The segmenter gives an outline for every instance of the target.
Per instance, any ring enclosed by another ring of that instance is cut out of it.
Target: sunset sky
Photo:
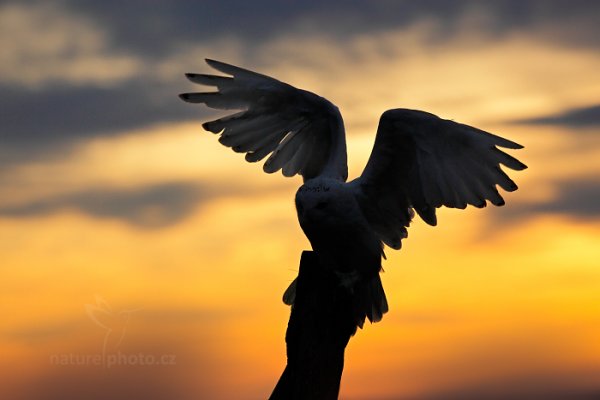
[[[526,147],[510,153],[530,167],[511,175],[521,189],[505,195],[506,207],[440,211],[435,229],[416,218],[400,252],[388,249],[382,279],[391,308],[382,321],[358,332],[347,348],[340,398],[344,400],[598,399],[600,391],[600,1],[313,1],[172,1],[20,0],[0,2],[0,315],[0,398],[13,400],[86,399],[266,400],[285,366],[285,334],[289,313],[280,296],[296,275],[301,251],[310,247],[297,222],[292,198],[302,179],[263,174],[260,164],[249,164],[202,129],[200,123],[217,114],[203,107],[183,103],[176,94],[197,89],[182,74],[210,71],[203,58],[212,58],[256,70],[320,95],[338,105],[346,123],[350,177],[359,176],[370,154],[380,114],[393,107],[420,109],[504,136]]]

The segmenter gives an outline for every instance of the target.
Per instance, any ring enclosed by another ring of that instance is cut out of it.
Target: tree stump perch
[[[291,309],[291,313],[286,334],[287,356],[287,364],[269,400],[337,400],[344,364],[344,352],[350,338],[357,330],[351,294],[339,284],[339,279],[333,271],[320,265],[316,254],[311,251],[304,251],[301,257],[294,304]]]

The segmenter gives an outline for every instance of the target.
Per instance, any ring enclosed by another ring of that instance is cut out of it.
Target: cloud
[[[517,123],[535,125],[558,125],[573,128],[600,127],[600,104],[585,107],[570,109],[563,112],[557,115],[552,115],[519,120],[513,122]]]
[[[127,2],[83,0],[65,1],[66,7],[97,21],[99,25],[109,27],[114,47],[157,57],[163,56],[182,43],[195,43],[212,40],[218,37],[231,36],[242,38],[247,46],[295,31],[307,33],[316,31],[346,40],[354,36],[411,26],[415,21],[424,19],[435,20],[439,28],[435,41],[444,41],[462,27],[465,16],[485,15],[485,23],[479,26],[481,34],[487,34],[497,37],[516,32],[520,33],[533,31],[541,38],[546,38],[554,43],[576,44],[594,47],[600,44],[600,29],[594,17],[600,10],[600,4],[583,0],[558,0],[550,2],[537,0],[525,1],[480,2],[475,0],[462,0],[450,2],[441,0],[407,1],[327,1],[309,0],[301,2],[283,2],[275,0],[265,0],[254,2],[239,0],[224,2],[215,1],[191,2],[162,0],[154,1],[150,8],[144,0],[136,0]]]
[[[219,190],[214,187],[182,182],[173,182],[146,186],[138,188],[116,189],[94,189],[21,203],[15,206],[6,206],[0,207],[0,216],[13,218],[46,215],[62,210],[73,209],[93,217],[103,219],[117,219],[137,227],[145,229],[155,229],[171,225],[181,221],[205,201],[219,194]]]
[[[158,0],[150,7],[142,0],[127,2],[80,0],[48,3],[36,1],[5,2],[0,8],[2,55],[6,62],[0,64],[0,115],[1,125],[0,167],[63,155],[73,148],[73,144],[94,136],[116,134],[162,122],[202,119],[209,111],[181,103],[175,95],[190,88],[182,75],[186,71],[204,70],[202,58],[209,56],[268,72],[284,80],[290,78],[323,95],[337,95],[331,99],[350,112],[344,112],[348,126],[372,126],[385,107],[409,101],[411,106],[443,109],[447,104],[484,116],[489,110],[515,117],[532,105],[544,104],[548,79],[557,82],[568,64],[570,77],[556,91],[569,94],[585,83],[590,65],[596,71],[595,59],[575,52],[553,53],[555,44],[563,39],[573,44],[599,41],[598,25],[586,22],[600,5],[566,2],[512,1],[481,4],[475,1],[375,2],[282,2],[271,0],[257,3],[239,2],[183,2]],[[579,29],[544,43],[535,40],[567,30],[569,25]],[[462,41],[477,40],[477,48],[464,48]],[[522,36],[532,39],[523,43]]]
[[[15,390],[15,395],[25,397],[14,397],[30,400],[56,400],[61,399],[72,400],[85,398],[92,400],[99,400],[111,398],[116,400],[133,398],[149,400],[164,400],[176,398],[189,399],[181,388],[181,380],[177,379],[172,371],[164,372],[164,368],[155,367],[119,368],[113,368],[113,373],[109,374],[98,367],[94,368],[55,367],[53,370],[49,368],[35,377],[36,385],[24,385]]]
[[[559,382],[563,385],[557,384],[555,378],[550,377],[544,382],[513,384],[506,382],[500,382],[487,386],[481,385],[477,387],[460,389],[452,392],[431,396],[424,396],[422,400],[479,400],[483,399],[488,400],[528,400],[536,398],[542,398],[546,400],[594,400],[600,398],[600,388],[592,389],[570,388],[568,382]],[[547,382],[551,382],[550,386]]]
[[[21,4],[10,3],[0,6],[0,83],[36,88],[56,82],[66,82],[82,85],[107,85],[122,81],[134,75],[141,67],[137,58],[127,54],[114,52],[109,48],[107,39],[109,34],[92,19],[83,17],[53,3],[45,3]]]
[[[16,205],[0,205],[0,217],[17,218],[24,218],[42,216],[65,210],[75,210],[94,218],[118,220],[140,229],[157,229],[167,227],[180,222],[195,212],[197,208],[208,202],[220,197],[242,195],[247,196],[260,195],[285,188],[283,184],[276,184],[268,188],[255,186],[236,185],[230,182],[225,187],[216,184],[189,182],[182,181],[152,184],[131,188],[93,188],[65,194],[55,195],[47,198],[21,202]]]
[[[165,122],[183,119],[191,119],[199,113],[199,108],[186,107],[177,96],[176,88],[154,85],[149,82],[132,82],[115,88],[68,87],[62,86],[39,92],[6,87],[0,88],[3,94],[0,98],[0,112],[3,118],[3,139],[5,144],[16,144],[20,142],[31,144],[35,141],[55,142],[68,139],[110,134],[115,131],[148,125],[158,122]]]
[[[284,2],[269,0],[251,3],[239,0],[224,2],[211,1],[193,2],[154,0],[151,8],[144,0],[124,1],[63,0],[51,3],[38,1],[5,2],[0,8],[0,82],[38,87],[58,81],[81,85],[110,85],[129,79],[186,48],[197,46],[211,47],[227,38],[241,43],[241,54],[246,61],[254,62],[253,53],[263,43],[288,35],[303,37],[308,35],[329,36],[341,44],[363,36],[394,30],[403,30],[423,21],[430,21],[435,28],[429,37],[429,45],[446,43],[469,27],[475,36],[492,40],[516,34],[529,36],[548,43],[596,48],[600,43],[600,29],[594,17],[600,10],[600,4],[578,0],[545,2],[537,0],[492,2],[426,0],[421,2],[387,1],[362,2],[357,0],[325,3],[315,0],[300,2]]]
[[[33,159],[50,159],[63,156],[74,145],[92,137],[116,135],[129,129],[145,127],[158,123],[182,120],[199,119],[208,112],[198,107],[190,107],[183,104],[177,96],[178,90],[174,87],[148,82],[138,81],[111,88],[59,86],[40,91],[19,89],[15,87],[0,87],[0,118],[2,122],[2,146],[0,150],[0,166],[27,162]]]
[[[508,207],[504,207],[493,215],[495,222],[507,222],[523,218],[531,218],[540,215],[547,214],[562,215],[567,217],[585,221],[600,220],[600,179],[597,177],[580,177],[554,183],[554,195],[542,200],[524,203],[513,203]]]
[[[560,182],[557,186],[558,192],[555,198],[549,201],[526,206],[520,212],[554,213],[564,214],[578,218],[585,219],[591,219],[600,218],[600,179],[596,178],[586,179],[577,179]]]

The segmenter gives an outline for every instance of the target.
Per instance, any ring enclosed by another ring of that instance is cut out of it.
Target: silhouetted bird
[[[267,76],[217,61],[206,59],[210,66],[230,76],[221,76],[186,73],[191,82],[218,88],[216,92],[180,94],[181,99],[191,103],[202,103],[211,108],[242,111],[202,124],[205,130],[220,134],[219,141],[236,152],[245,153],[246,161],[257,162],[269,156],[264,165],[264,172],[272,173],[282,169],[283,175],[289,177],[300,174],[305,182],[296,193],[295,201],[300,224],[324,268],[330,268],[340,277],[340,283],[352,293],[355,300],[357,325],[362,326],[366,317],[373,322],[379,321],[389,309],[379,275],[384,245],[399,250],[415,211],[427,224],[436,225],[436,208],[443,206],[464,209],[468,204],[478,207],[486,207],[486,200],[497,206],[505,204],[495,185],[509,192],[517,189],[517,185],[501,170],[500,164],[515,170],[523,170],[527,166],[497,148],[521,149],[521,145],[470,126],[440,118],[427,112],[405,109],[390,109],[381,116],[372,154],[361,176],[347,183],[347,159],[344,124],[338,108],[327,100],[313,93],[299,89]],[[285,303],[293,303],[295,295],[295,281],[284,295]]]

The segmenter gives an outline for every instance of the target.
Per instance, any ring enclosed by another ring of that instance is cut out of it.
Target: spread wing
[[[194,83],[216,87],[218,91],[197,93],[186,93],[179,96],[185,101],[192,103],[202,103],[214,109],[229,110],[242,110],[222,118],[204,123],[203,128],[214,133],[220,133],[219,142],[237,152],[246,153],[245,159],[250,162],[257,162],[270,155],[264,165],[264,172],[272,173],[282,169],[283,175],[287,176],[302,175],[305,180],[321,175],[347,180],[347,167],[345,135],[342,118],[337,107],[325,99],[310,92],[302,90],[267,76],[217,61],[207,59],[206,61],[211,67],[231,76],[221,76],[201,74],[186,74],[187,78]]]
[[[526,165],[497,148],[521,149],[521,145],[470,126],[439,118],[432,114],[416,110],[397,109],[385,112],[381,117],[373,151],[362,175],[352,183],[358,201],[371,226],[388,246],[397,249],[401,247],[401,239],[406,237],[413,209],[430,225],[436,225],[436,208],[443,206],[463,209],[468,205],[485,208],[487,200],[498,207],[505,203],[496,186],[510,192],[516,190],[517,186],[500,167],[500,164],[514,170],[524,170]]]

